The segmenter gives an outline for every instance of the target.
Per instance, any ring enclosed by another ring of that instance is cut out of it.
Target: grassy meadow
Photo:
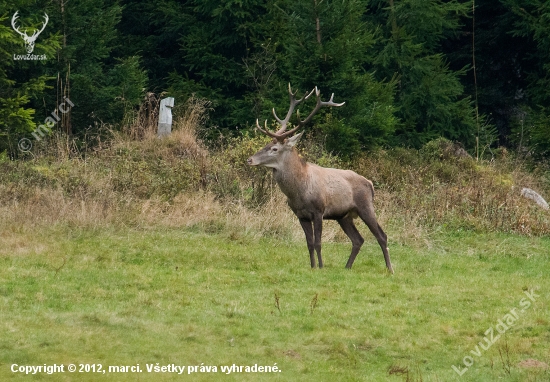
[[[392,244],[391,253],[396,273],[390,277],[385,270],[382,254],[373,240],[369,240],[351,271],[344,269],[350,246],[344,243],[327,243],[324,247],[326,268],[310,270],[304,243],[230,236],[223,234],[174,229],[77,229],[59,228],[12,232],[0,254],[1,302],[0,376],[2,380],[116,380],[280,380],[419,381],[547,381],[550,375],[544,368],[520,368],[521,361],[534,360],[547,363],[550,359],[549,238],[524,238],[513,235],[463,233],[436,237],[429,248]],[[11,363],[23,365],[63,364],[141,365],[145,371],[145,364],[210,365],[275,365],[282,369],[282,373],[190,374],[64,374],[32,376],[10,373]],[[472,356],[475,362],[460,378],[451,366],[464,370],[463,360],[510,309],[521,308],[520,301],[532,289],[539,296],[511,327],[480,357]]]
[[[316,137],[303,140],[302,155],[321,165],[350,168],[373,180],[376,189],[375,204],[379,221],[387,233],[395,275],[387,274],[380,249],[364,225],[358,225],[366,240],[352,270],[343,269],[352,246],[335,222],[326,222],[323,234],[324,268],[311,270],[303,233],[268,171],[246,167],[245,159],[266,142],[260,137],[229,138],[208,148],[197,138],[207,105],[194,100],[182,113],[170,138],[154,139],[148,124],[139,120],[121,133],[114,133],[88,150],[58,135],[37,145],[25,161],[0,160],[0,380],[88,381],[271,380],[332,381],[550,381],[550,213],[518,195],[524,186],[550,196],[549,169],[524,162],[500,149],[491,162],[453,156],[454,144],[435,140],[419,151],[402,149],[379,151],[347,162],[324,151]],[[11,372],[12,365],[77,364],[77,372],[29,375]],[[276,366],[280,372],[222,372],[221,366]],[[147,367],[173,365],[197,366],[196,373],[147,372]],[[139,363],[142,373],[109,372],[108,366],[134,366]],[[79,364],[100,365],[106,371],[78,373]],[[216,367],[218,372],[200,372],[200,366]]]

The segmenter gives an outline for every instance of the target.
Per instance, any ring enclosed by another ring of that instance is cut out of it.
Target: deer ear
[[[288,138],[286,144],[291,147],[295,146],[299,141],[301,138],[303,134],[303,132],[302,132],[298,134],[297,134],[290,138]]]

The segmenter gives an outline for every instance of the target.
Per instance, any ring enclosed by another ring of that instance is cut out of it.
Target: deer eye
[[[279,150],[278,149],[277,147],[272,147],[272,149],[271,150],[275,152]]]

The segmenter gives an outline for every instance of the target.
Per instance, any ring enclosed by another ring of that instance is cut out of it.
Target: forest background
[[[117,130],[132,118],[148,93],[172,96],[181,104],[192,95],[210,101],[208,125],[202,135],[207,141],[222,135],[239,135],[252,129],[256,119],[270,118],[270,109],[286,110],[288,82],[302,94],[317,85],[326,98],[334,91],[336,102],[346,101],[344,108],[326,111],[316,119],[315,133],[322,137],[328,151],[347,158],[375,148],[403,146],[417,149],[434,138],[443,137],[460,143],[475,157],[491,155],[500,146],[540,159],[550,156],[549,111],[550,3],[542,0],[461,1],[457,0],[382,0],[307,1],[269,0],[183,1],[161,0],[135,1],[57,0],[53,1],[1,0],[0,11],[0,151],[14,159],[23,156],[16,143],[33,132],[67,95],[76,106],[55,127],[89,148],[101,132],[101,125]],[[18,27],[30,31],[41,26],[45,12],[49,17],[48,25],[38,38],[33,54],[46,55],[46,61],[14,60],[15,55],[25,53],[22,39],[9,25],[15,12],[19,10]]]

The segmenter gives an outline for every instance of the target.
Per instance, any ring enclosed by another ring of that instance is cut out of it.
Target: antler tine
[[[346,103],[345,102],[341,103],[335,103],[333,100],[334,94],[333,92],[329,101],[322,101],[321,102],[320,91],[316,86],[314,90],[315,92],[317,102],[315,107],[308,117],[304,120],[302,121],[299,117],[299,121],[298,126],[302,126],[308,123],[319,110],[324,106],[338,107],[342,106]],[[314,92],[312,91],[308,96],[312,94]]]
[[[45,28],[48,23],[49,19],[48,15],[45,12],[44,16],[45,22],[44,22],[42,27],[40,31],[39,30],[38,34],[42,33],[42,32]]]
[[[316,85],[314,88],[315,89],[313,89],[303,98],[306,100],[313,94],[318,92],[317,87]]]
[[[47,14],[45,14],[44,17],[45,22],[43,24],[41,29],[39,30],[35,30],[32,37],[38,36],[38,35],[42,33],[46,26],[49,20],[49,18]]]
[[[270,137],[275,139],[280,142],[283,142],[285,138],[291,135],[298,130],[301,126],[299,125],[287,132],[279,133],[274,133],[270,131],[267,127],[267,119],[265,122],[265,130],[260,127],[258,119],[257,118],[256,125],[257,129],[259,130]]]
[[[265,129],[261,128],[257,118],[256,125],[258,130],[282,143],[285,138],[295,133],[300,128],[307,124],[320,109],[324,106],[340,107],[346,103],[336,103],[333,101],[334,93],[330,97],[329,101],[321,101],[320,90],[316,87],[306,95],[305,95],[297,101],[295,97],[298,92],[292,92],[290,84],[289,85],[289,89],[290,107],[284,120],[281,120],[276,114],[275,109],[272,110],[274,116],[278,123],[281,124],[281,128],[277,132],[273,133],[267,127],[267,119],[265,122]],[[314,93],[316,97],[316,106],[307,118],[302,121],[297,110],[297,114],[299,122],[294,128],[289,131],[286,131],[287,125],[294,111],[295,107],[305,100],[307,100]]]
[[[261,131],[263,133],[275,139],[279,140],[280,138],[276,134],[271,132],[267,127],[267,120],[265,120],[265,129],[262,129],[259,124],[259,120],[257,118],[256,125],[257,129]]]
[[[23,36],[26,36],[26,33],[21,32],[16,26],[15,24],[17,19],[19,18],[18,13],[18,11],[16,11],[12,18],[11,23],[14,30],[18,33]]]
[[[275,118],[280,125],[281,123],[281,128],[275,134],[280,134],[285,132],[289,121],[294,111],[295,107],[301,103],[311,95],[311,93],[297,100],[296,99],[297,89],[294,93],[292,92],[290,83],[289,82],[288,87],[290,102],[289,109],[286,116],[284,120],[282,120],[277,116],[274,107],[272,111]]]
[[[292,92],[290,83],[289,82],[288,87],[288,88],[290,103],[289,111],[288,111],[286,116],[284,120],[281,120],[277,115],[275,111],[275,108],[272,109],[272,113],[277,122],[282,125],[283,131],[286,129],[286,125],[288,122],[293,111],[293,107],[292,106],[295,99],[295,96],[297,92],[293,93]]]
[[[281,142],[285,140],[284,139],[293,134],[302,126],[298,124],[297,126],[290,130],[286,132],[278,134],[277,135],[275,138],[279,141]]]
[[[333,102],[334,93],[332,93],[330,100],[325,102],[321,102],[321,105],[324,106],[330,106],[339,107],[344,105],[345,103],[346,102],[338,103]]]

